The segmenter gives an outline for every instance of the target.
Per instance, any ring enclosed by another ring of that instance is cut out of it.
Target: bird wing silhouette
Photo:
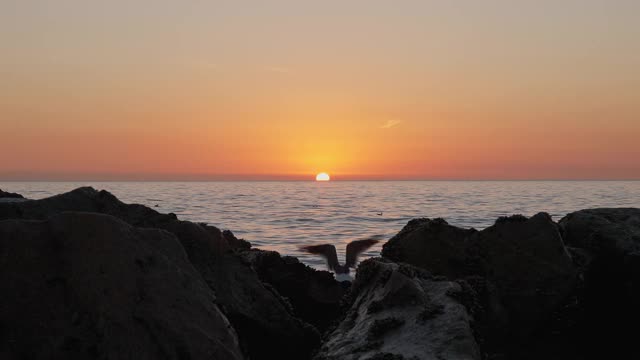
[[[379,242],[379,240],[374,238],[367,238],[369,239],[357,240],[353,241],[347,244],[346,251],[346,267],[355,267],[357,260],[358,255],[366,250],[375,244]]]
[[[324,244],[320,245],[316,245],[304,246],[299,249],[314,254],[318,254],[326,258],[329,269],[335,271],[339,264],[336,249],[334,245],[328,244]]]

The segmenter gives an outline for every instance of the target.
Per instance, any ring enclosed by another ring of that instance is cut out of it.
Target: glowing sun
[[[330,178],[329,174],[323,172],[316,175],[316,181],[329,181],[330,179]]]

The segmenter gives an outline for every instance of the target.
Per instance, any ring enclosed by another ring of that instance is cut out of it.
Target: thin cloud
[[[380,127],[382,129],[386,129],[391,128],[401,123],[401,121],[399,120],[388,120],[385,124]]]

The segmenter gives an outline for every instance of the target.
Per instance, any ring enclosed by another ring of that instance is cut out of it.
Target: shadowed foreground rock
[[[271,285],[292,304],[297,316],[313,325],[322,332],[328,328],[341,314],[340,301],[350,288],[350,282],[341,283],[335,280],[333,274],[327,271],[319,271],[302,264],[296,257],[282,256],[276,252],[253,249],[241,252],[241,256],[250,263],[258,274],[261,280]]]
[[[20,194],[16,193],[6,192],[0,189],[0,203],[7,203],[22,202],[27,200]]]
[[[440,219],[413,219],[383,247],[382,257],[362,262],[350,291],[329,273],[311,269],[294,258],[255,249],[249,243],[215,227],[178,220],[174,214],[162,214],[142,205],[124,204],[108,192],[83,187],[45,200],[0,197],[0,359],[271,359],[309,359],[317,349],[316,359],[469,359],[504,360],[640,358],[634,329],[640,321],[640,209],[596,209],[573,212],[556,224],[544,212],[528,218],[519,215],[498,219],[494,225],[481,231],[457,228]],[[322,347],[317,329],[328,330]]]
[[[584,249],[597,256],[624,256],[640,252],[640,208],[602,208],[581,210],[570,214],[561,219],[559,223],[567,246]]]
[[[20,194],[16,193],[6,192],[1,189],[0,190],[0,198],[15,198],[22,199],[25,197]]]
[[[385,262],[380,259],[369,259],[360,264],[350,297],[352,304],[345,318],[330,335],[315,358],[316,360],[361,359],[480,359],[480,354],[471,327],[472,318],[464,305],[457,300],[466,297],[460,284],[433,277],[425,271],[408,265]]]
[[[214,294],[191,264],[177,238],[168,232],[155,229],[137,229],[111,216],[85,213],[62,213],[45,221],[7,220],[0,221],[0,337],[0,359],[238,359],[242,358],[235,332],[216,305]]]
[[[478,327],[484,338],[479,340],[489,342],[490,347],[502,348],[523,341],[545,322],[554,310],[561,307],[575,287],[577,271],[565,247],[557,226],[546,213],[540,213],[530,218],[515,216],[498,219],[494,225],[481,231],[457,228],[448,224],[442,219],[423,219],[413,220],[399,233],[383,246],[382,256],[386,258],[419,266],[436,274],[466,281],[476,292],[483,310],[478,316]]]
[[[273,289],[262,282],[248,264],[238,257],[230,247],[220,230],[211,226],[204,226],[190,222],[177,220],[175,214],[161,214],[145,206],[136,204],[124,204],[107,191],[99,191],[86,187],[63,194],[44,199],[13,203],[0,204],[0,219],[45,219],[62,211],[77,211],[94,212],[112,215],[134,226],[163,229],[173,233],[180,241],[190,261],[217,296],[217,304],[230,321],[237,332],[243,352],[253,359],[301,359],[309,356],[311,351],[319,345],[320,338],[316,329],[295,317],[288,303]]]
[[[578,298],[581,308],[577,320],[575,342],[581,344],[588,344],[587,352],[591,358],[640,358],[640,351],[637,344],[637,328],[640,318],[640,209],[630,208],[616,208],[612,209],[593,209],[577,211],[566,216],[559,222],[566,244],[575,252],[581,255],[584,282]]]

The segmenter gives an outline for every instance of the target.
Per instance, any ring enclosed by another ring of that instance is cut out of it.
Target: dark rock
[[[464,229],[449,225],[444,219],[415,219],[410,221],[400,232],[383,245],[382,256],[395,261],[408,263],[428,270],[436,274],[445,276],[454,279],[469,275],[475,275],[483,269],[479,269],[481,259],[474,258],[477,231],[473,229]]]
[[[604,208],[602,209],[590,209],[578,211],[567,215],[559,222],[567,246],[584,249],[594,254],[611,255],[623,255],[640,252],[640,209],[634,208]]]
[[[261,281],[251,267],[234,254],[226,254],[217,265],[209,265],[203,270],[218,295],[218,302],[238,332],[243,347],[251,359],[303,359],[309,357],[312,350],[319,346],[320,336],[317,330],[312,326],[302,321],[294,315],[290,304],[271,287]]]
[[[438,275],[444,275],[451,279],[466,279],[479,298],[483,312],[477,316],[485,338],[499,347],[507,343],[517,343],[525,339],[547,320],[548,315],[563,304],[575,287],[577,272],[565,248],[557,226],[546,213],[540,213],[528,219],[520,215],[498,219],[494,225],[481,231],[457,228],[440,219],[431,220],[427,219],[413,220],[399,233],[383,246],[382,256],[394,261],[403,262],[419,266]]]
[[[539,325],[541,320],[546,320],[545,316],[561,306],[575,287],[577,272],[565,247],[557,226],[546,213],[540,213],[526,220],[519,218],[513,221],[498,222],[494,225],[477,233],[480,251],[480,256],[483,260],[484,276],[494,284],[508,315],[509,328],[513,335],[526,336]]]
[[[0,198],[18,198],[22,199],[25,197],[20,194],[16,193],[6,192],[1,189],[0,190]]]
[[[235,250],[246,250],[250,249],[252,245],[249,241],[243,239],[239,239],[229,230],[223,230],[222,235],[231,248]]]
[[[559,222],[566,244],[571,246],[575,261],[583,271],[583,288],[576,301],[581,305],[581,312],[577,318],[576,336],[591,358],[640,358],[640,350],[636,345],[636,332],[628,330],[635,328],[640,321],[640,242],[640,209],[632,208],[614,208],[612,209],[592,209],[577,211],[566,216]]]
[[[177,220],[176,214],[162,214],[146,206],[135,204],[124,204],[107,191],[97,191],[93,188],[85,187],[63,194],[44,199],[18,203],[0,204],[0,218],[45,219],[62,211],[82,211],[102,213],[112,215],[134,226],[167,230],[178,237],[192,264],[199,272],[217,296],[217,303],[237,331],[243,351],[253,359],[268,359],[276,357],[283,359],[298,359],[308,357],[313,348],[318,346],[320,338],[316,329],[296,318],[281,297],[262,283],[251,267],[239,258],[228,243],[220,230],[212,226],[202,226],[191,222]]]
[[[350,283],[336,281],[332,273],[313,269],[303,264],[296,257],[282,256],[276,252],[253,249],[241,253],[242,257],[251,264],[261,280],[271,285],[283,296],[287,298],[293,307],[296,314],[305,321],[315,326],[321,331],[326,330],[341,314],[340,301],[350,288]]]
[[[316,360],[351,359],[480,359],[480,354],[472,332],[472,319],[466,307],[449,294],[463,291],[459,284],[432,276],[408,265],[391,263],[378,258],[373,258],[360,263],[349,299],[350,308],[344,319],[330,335],[316,356]]]
[[[85,359],[89,358],[112,359],[242,359],[235,331],[215,304],[215,295],[189,261],[178,239],[167,231],[135,228],[111,216],[96,214],[70,212],[56,215],[45,221],[15,220],[0,221],[0,333],[0,354],[3,359]]]
[[[29,200],[25,198],[21,195],[16,193],[5,192],[0,189],[0,203],[12,203],[28,201]]]

